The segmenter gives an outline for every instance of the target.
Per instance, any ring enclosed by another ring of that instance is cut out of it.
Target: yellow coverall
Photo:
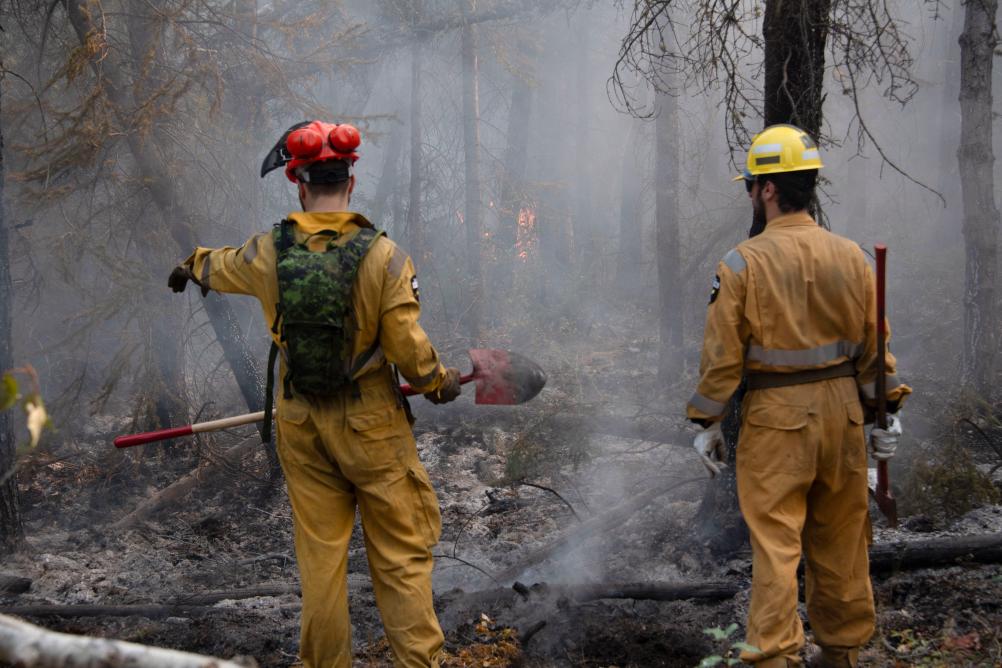
[[[750,530],[753,553],[753,574],[747,641],[762,653],[744,653],[742,658],[761,667],[796,665],[805,638],[797,610],[797,567],[803,550],[806,554],[806,591],[808,615],[818,643],[833,654],[842,653],[848,666],[854,663],[855,650],[873,635],[875,615],[868,565],[869,523],[863,400],[873,402],[876,371],[876,299],[874,274],[859,246],[818,226],[810,216],[802,212],[774,217],[761,234],[741,243],[720,261],[706,321],[698,389],[687,405],[688,418],[704,422],[719,421],[744,372],[793,372],[831,367],[851,361],[857,375],[782,387],[748,391],[743,403],[736,472],[740,507]],[[887,399],[895,409],[912,390],[895,378],[895,357],[886,353]]]
[[[348,668],[351,664],[351,632],[347,595],[347,555],[357,505],[359,509],[376,600],[397,667],[434,667],[444,639],[433,608],[431,575],[433,566],[431,548],[440,537],[441,521],[437,499],[426,472],[418,458],[415,443],[389,364],[395,364],[404,378],[421,393],[436,390],[446,373],[418,320],[420,310],[414,268],[408,255],[384,236],[379,238],[362,261],[352,293],[356,328],[352,360],[359,391],[349,388],[331,400],[311,400],[296,393],[290,400],[278,391],[277,418],[278,452],[287,481],[294,521],[296,554],[302,583],[301,657],[306,668]],[[198,249],[185,261],[201,286],[222,292],[252,295],[259,300],[269,329],[275,320],[278,291],[275,248],[271,232],[255,235],[240,248]],[[297,241],[322,252],[331,236],[325,230],[337,231],[343,244],[367,221],[359,213],[292,213]]]

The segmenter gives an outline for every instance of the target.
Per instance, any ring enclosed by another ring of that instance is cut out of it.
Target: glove
[[[445,377],[437,389],[433,391],[425,393],[424,397],[434,404],[444,404],[452,401],[461,395],[460,372],[455,368],[447,368]]]
[[[715,422],[697,433],[693,441],[693,447],[700,456],[703,463],[713,477],[720,472],[719,463],[723,461],[725,454],[725,446],[720,422]]]
[[[902,432],[901,421],[899,416],[891,415],[888,418],[888,424],[887,429],[882,429],[875,427],[871,429],[869,441],[871,456],[876,460],[881,461],[885,461],[894,457]]]
[[[175,293],[183,292],[186,288],[189,281],[197,282],[189,266],[185,265],[179,265],[173,269],[168,279],[168,287],[172,289]],[[205,287],[201,287],[202,296],[204,297],[208,294],[209,289]]]

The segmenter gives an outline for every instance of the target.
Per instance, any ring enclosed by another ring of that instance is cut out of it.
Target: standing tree
[[[483,234],[482,190],[479,152],[480,148],[479,109],[479,81],[476,26],[468,23],[461,30],[461,45],[463,104],[463,129],[465,164],[465,207],[464,226],[466,230],[468,281],[470,287],[469,304],[467,314],[468,332],[476,344],[482,337],[482,314],[484,295],[482,238]]]
[[[23,529],[16,482],[16,477],[14,473],[16,448],[9,410],[1,410],[0,415],[0,555],[9,554],[18,544],[23,536]],[[11,320],[13,292],[10,270],[9,238],[4,193],[5,176],[3,151],[4,147],[2,128],[0,126],[0,374],[13,367]],[[2,108],[2,88],[0,88],[0,108]]]
[[[661,379],[668,379],[676,369],[676,361],[680,358],[684,327],[684,314],[681,275],[681,259],[679,229],[678,184],[680,180],[679,165],[679,135],[677,127],[677,98],[669,92],[661,92],[657,96],[658,114],[655,130],[655,176],[656,242],[659,294],[660,338],[658,372]]]
[[[964,306],[964,342],[962,358],[962,384],[967,389],[988,400],[993,384],[998,324],[996,301],[997,253],[999,214],[994,197],[992,83],[993,58],[998,41],[996,18],[999,0],[968,0],[965,4],[964,30],[960,38],[961,52],[960,92],[961,122],[960,144],[957,152],[964,210],[963,229],[966,256]]]

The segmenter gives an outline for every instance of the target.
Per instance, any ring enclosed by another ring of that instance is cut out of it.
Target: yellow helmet
[[[733,180],[750,180],[761,175],[819,169],[823,167],[818,148],[814,140],[804,131],[796,126],[785,124],[776,124],[768,127],[754,137],[748,155],[745,170]]]

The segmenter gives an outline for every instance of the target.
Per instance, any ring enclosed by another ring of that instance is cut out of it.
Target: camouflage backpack
[[[336,244],[341,234],[332,230],[324,230],[316,234],[331,235],[324,252],[311,251],[305,242],[296,244],[292,221],[284,220],[274,227],[273,236],[276,250],[279,299],[276,318],[272,330],[287,347],[286,374],[283,380],[284,396],[291,399],[293,389],[302,394],[318,397],[329,397],[352,382],[350,364],[354,328],[350,321],[353,314],[352,290],[359,267],[364,257],[383,233],[373,228],[362,228],[343,245]],[[266,392],[266,417],[270,411],[274,382],[274,364],[279,348],[273,343],[268,366],[268,386]]]

